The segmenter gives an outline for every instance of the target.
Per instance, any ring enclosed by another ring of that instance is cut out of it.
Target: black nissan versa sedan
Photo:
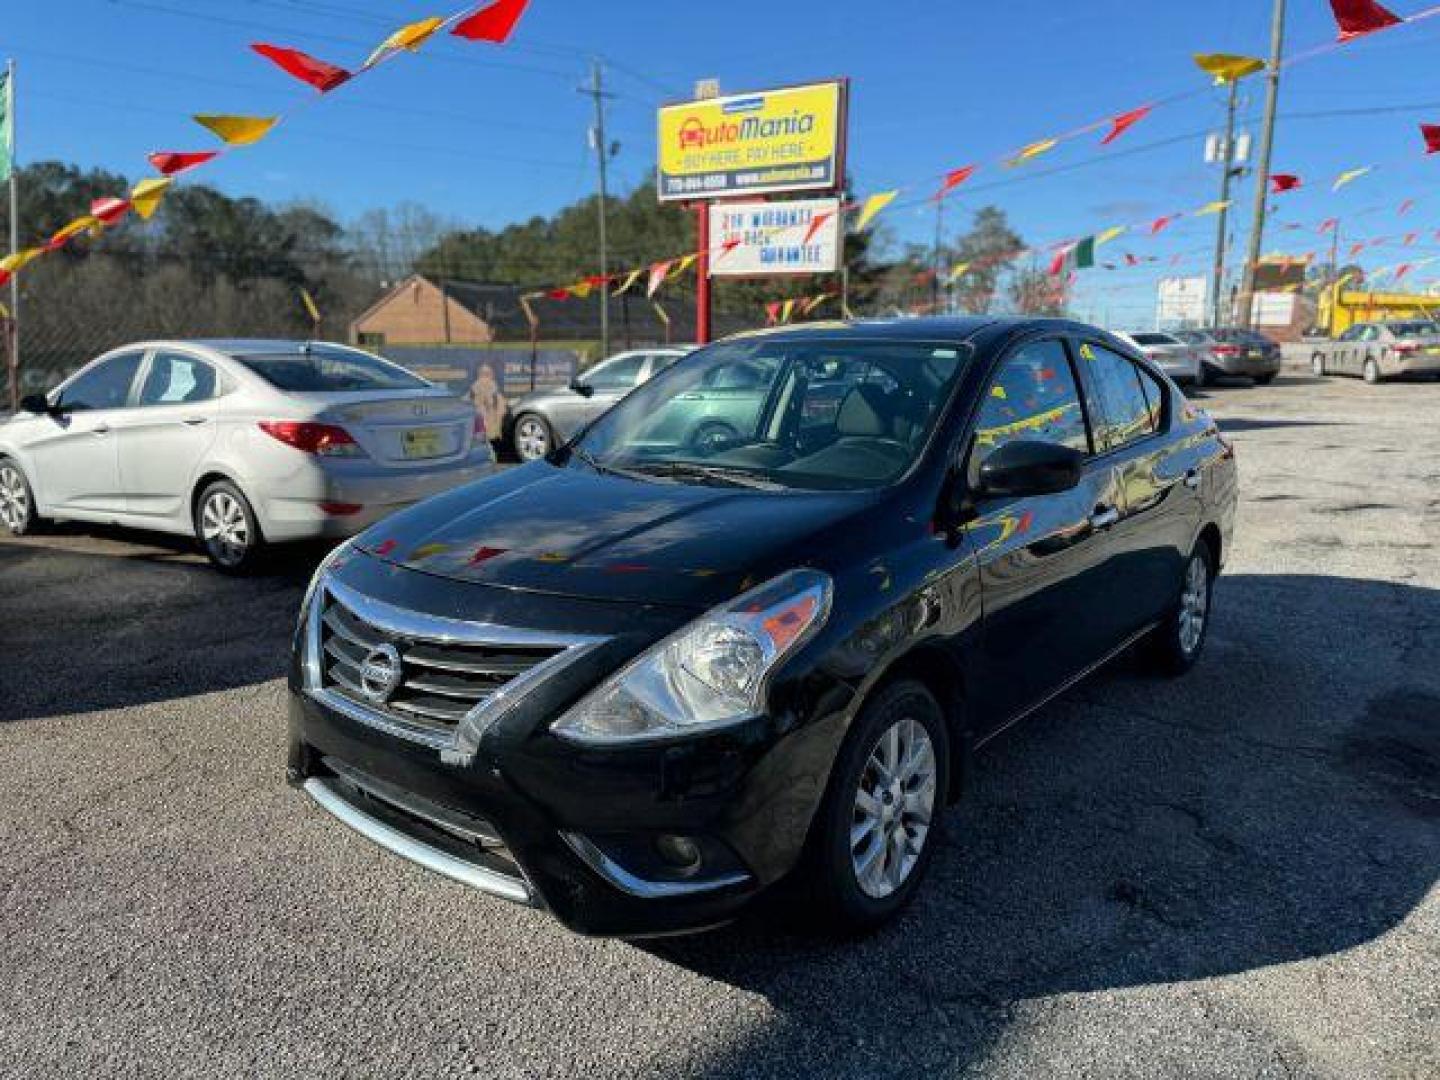
[[[1234,455],[1212,421],[1129,346],[1089,326],[1051,319],[956,319],[819,324],[739,336],[694,353],[636,391],[549,457],[436,497],[388,519],[334,552],[318,570],[302,608],[291,683],[289,777],[326,810],[387,849],[490,894],[544,908],[579,932],[640,937],[719,924],[780,881],[796,884],[841,929],[861,930],[887,919],[911,899],[928,868],[945,804],[963,792],[974,749],[1134,642],[1162,675],[1186,672],[1205,644],[1213,582],[1229,546],[1237,489]],[[674,418],[717,367],[744,364],[758,403],[728,437],[666,443],[655,430],[689,431]]]

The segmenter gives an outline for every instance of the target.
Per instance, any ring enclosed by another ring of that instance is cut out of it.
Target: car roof
[[[765,338],[832,340],[837,338],[855,340],[971,341],[981,334],[1000,334],[1039,329],[1104,334],[1102,330],[1072,320],[1031,316],[945,316],[914,318],[905,317],[820,321],[791,326],[742,331],[725,340]]]

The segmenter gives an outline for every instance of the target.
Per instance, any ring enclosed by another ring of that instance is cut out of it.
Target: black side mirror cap
[[[593,387],[577,378],[570,382],[569,387],[572,391],[584,397],[588,398],[592,396],[595,392]]]
[[[19,403],[19,409],[30,414],[43,415],[48,414],[53,411],[45,396],[37,394],[31,394],[22,397]]]
[[[1081,451],[1058,444],[1033,440],[1019,440],[1001,446],[984,458],[979,468],[980,495],[1025,497],[1060,493],[1074,489],[1081,480],[1085,457]]]

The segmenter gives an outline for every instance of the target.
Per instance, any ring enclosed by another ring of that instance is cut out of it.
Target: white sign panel
[[[779,202],[718,202],[710,204],[711,277],[747,277],[836,273],[839,267],[841,215],[836,197]]]
[[[1252,326],[1289,327],[1294,320],[1297,297],[1292,293],[1259,292],[1254,294],[1252,301]]]
[[[1163,326],[1192,326],[1203,325],[1207,322],[1206,303],[1208,289],[1207,280],[1204,276],[1164,278],[1159,282],[1157,300],[1157,322]]]

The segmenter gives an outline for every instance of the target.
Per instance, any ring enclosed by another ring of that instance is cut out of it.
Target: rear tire
[[[1208,636],[1211,615],[1216,559],[1208,543],[1203,539],[1198,541],[1184,567],[1177,601],[1162,623],[1153,629],[1144,641],[1143,654],[1150,668],[1159,674],[1169,677],[1178,677],[1188,672],[1199,659]]]
[[[1327,376],[1327,371],[1325,361],[1323,354],[1317,353],[1312,356],[1312,372],[1317,377],[1323,378]]]
[[[701,424],[691,437],[691,447],[695,452],[705,455],[716,452],[727,443],[736,439],[739,435],[730,425],[722,422],[713,421]]]
[[[212,566],[223,573],[239,576],[253,572],[260,563],[264,542],[258,520],[248,501],[238,487],[229,481],[221,480],[207,485],[195,502],[194,525],[196,538]]]
[[[829,928],[845,934],[861,933],[882,925],[908,905],[921,885],[935,849],[949,785],[950,763],[949,730],[941,708],[927,688],[917,681],[901,680],[883,688],[861,708],[835,762],[826,799],[812,827],[803,879]]]
[[[1261,386],[1269,386],[1275,381],[1276,375],[1273,374],[1260,377],[1257,377],[1253,380],[1256,385]]]
[[[543,417],[533,413],[525,413],[516,418],[513,429],[513,443],[517,458],[524,464],[544,458],[554,449],[555,443],[553,432],[549,424]]]
[[[1366,358],[1362,371],[1362,378],[1367,384],[1376,385],[1382,381],[1380,371],[1377,362],[1372,358]]]
[[[1215,378],[1207,366],[1202,363],[1199,370],[1197,381],[1197,385],[1202,388],[1206,388],[1214,384]]]
[[[21,536],[34,532],[40,520],[36,512],[34,495],[22,468],[16,460],[6,457],[0,457],[0,527],[13,536]]]

